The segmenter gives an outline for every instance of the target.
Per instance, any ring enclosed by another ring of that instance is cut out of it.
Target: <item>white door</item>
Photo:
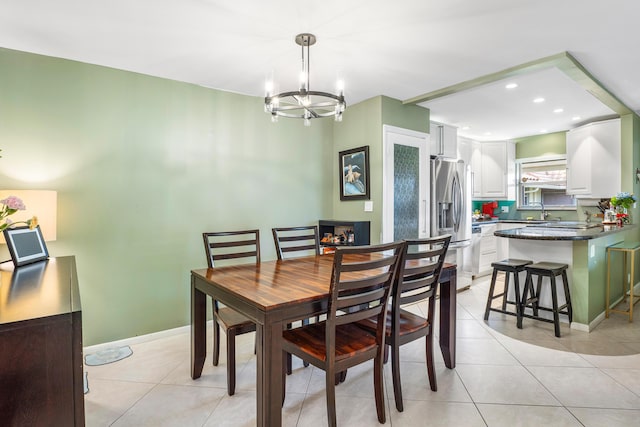
[[[391,126],[383,125],[383,203],[382,242],[390,242],[396,240],[422,238],[429,237],[429,211],[428,207],[429,193],[429,134]]]

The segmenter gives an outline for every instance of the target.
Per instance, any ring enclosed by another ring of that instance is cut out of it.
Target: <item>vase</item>
[[[622,223],[628,224],[631,222],[631,218],[626,207],[620,206],[616,206],[616,212],[617,214],[621,214],[625,215],[621,218]]]

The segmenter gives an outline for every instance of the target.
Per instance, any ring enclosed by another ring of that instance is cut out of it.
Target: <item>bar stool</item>
[[[572,309],[568,281],[566,271],[569,265],[549,262],[539,262],[525,266],[527,273],[522,301],[522,316],[552,323],[554,323],[556,337],[560,337],[560,329],[559,314],[567,315],[570,323],[572,320]],[[543,277],[548,277],[550,281],[552,304],[552,308],[544,307],[539,305]],[[566,303],[559,307],[556,283],[556,276],[561,276]],[[553,320],[544,318],[538,315],[538,310],[552,311],[553,315]],[[533,315],[524,314],[524,310],[530,306],[533,310]],[[537,276],[537,286],[535,291],[533,287],[533,276]]]
[[[485,311],[484,320],[487,321],[489,317],[490,311],[494,311],[502,313],[516,316],[517,320],[517,327],[522,329],[522,324],[521,293],[519,283],[519,273],[525,270],[526,265],[532,264],[532,260],[506,259],[490,264],[493,268],[493,272]],[[497,275],[500,271],[505,273],[505,283],[503,293],[496,295],[494,294]],[[509,288],[509,275],[514,274],[514,285],[515,301],[507,301],[507,295]],[[491,307],[493,299],[502,297],[502,304],[501,309]],[[506,309],[506,303],[515,305],[515,313]]]
[[[635,281],[634,277],[635,257],[636,252],[640,249],[640,242],[621,242],[607,247],[607,277],[606,300],[606,308],[605,315],[608,319],[610,311],[629,315],[629,322],[633,321],[633,306],[640,300],[640,296],[634,296],[634,289]],[[623,273],[624,277],[622,293],[622,301],[619,301],[614,307],[621,303],[626,301],[627,295],[630,297],[628,310],[620,310],[610,307],[610,287],[611,265],[611,256],[612,252],[621,252],[623,255]],[[627,284],[627,277],[629,277],[629,281]],[[628,269],[630,275],[627,276]]]

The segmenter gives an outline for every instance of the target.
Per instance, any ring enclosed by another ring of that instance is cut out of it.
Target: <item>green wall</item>
[[[276,258],[270,231],[271,227],[313,224],[320,218],[331,217],[336,182],[326,165],[336,163],[337,155],[332,145],[333,121],[315,120],[309,128],[299,120],[281,120],[274,125],[263,111],[261,98],[233,94],[178,82],[66,60],[0,49],[0,149],[0,189],[49,189],[58,191],[58,239],[48,243],[51,256],[76,255],[83,310],[84,345],[91,345],[189,324],[189,269],[206,267],[201,232],[259,227],[263,260]],[[379,125],[372,128],[366,116],[357,116],[360,126],[354,145],[375,144],[374,136],[380,138]],[[358,114],[357,105],[345,114],[345,123]],[[7,246],[1,245],[0,259],[8,259]]]
[[[383,200],[382,187],[383,180],[382,169],[382,151],[383,135],[382,126],[386,124],[416,131],[429,132],[429,110],[415,105],[403,105],[402,102],[385,96],[378,96],[349,107],[345,111],[343,121],[334,125],[334,155],[335,161],[333,171],[335,179],[333,187],[333,219],[366,220],[371,221],[371,244],[380,243],[382,228],[382,204]],[[373,212],[364,212],[364,201],[341,201],[339,197],[339,178],[338,152],[366,145],[369,145],[370,163],[370,194],[373,205]]]
[[[515,139],[516,147],[516,159],[558,155],[566,155],[566,132],[557,132],[543,135],[537,135]]]

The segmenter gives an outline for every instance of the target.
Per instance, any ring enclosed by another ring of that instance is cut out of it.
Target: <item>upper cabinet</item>
[[[504,141],[476,143],[475,141],[471,159],[471,168],[472,174],[471,181],[473,198],[510,199],[515,199],[515,148],[512,142]]]
[[[570,130],[566,135],[567,165],[567,194],[571,194],[577,197],[602,198],[608,198],[620,191],[621,187],[621,176],[620,172],[621,156],[621,135],[620,118],[593,123]]]
[[[434,156],[443,156],[449,158],[457,158],[457,128],[455,127],[435,122],[430,122],[430,154]]]

